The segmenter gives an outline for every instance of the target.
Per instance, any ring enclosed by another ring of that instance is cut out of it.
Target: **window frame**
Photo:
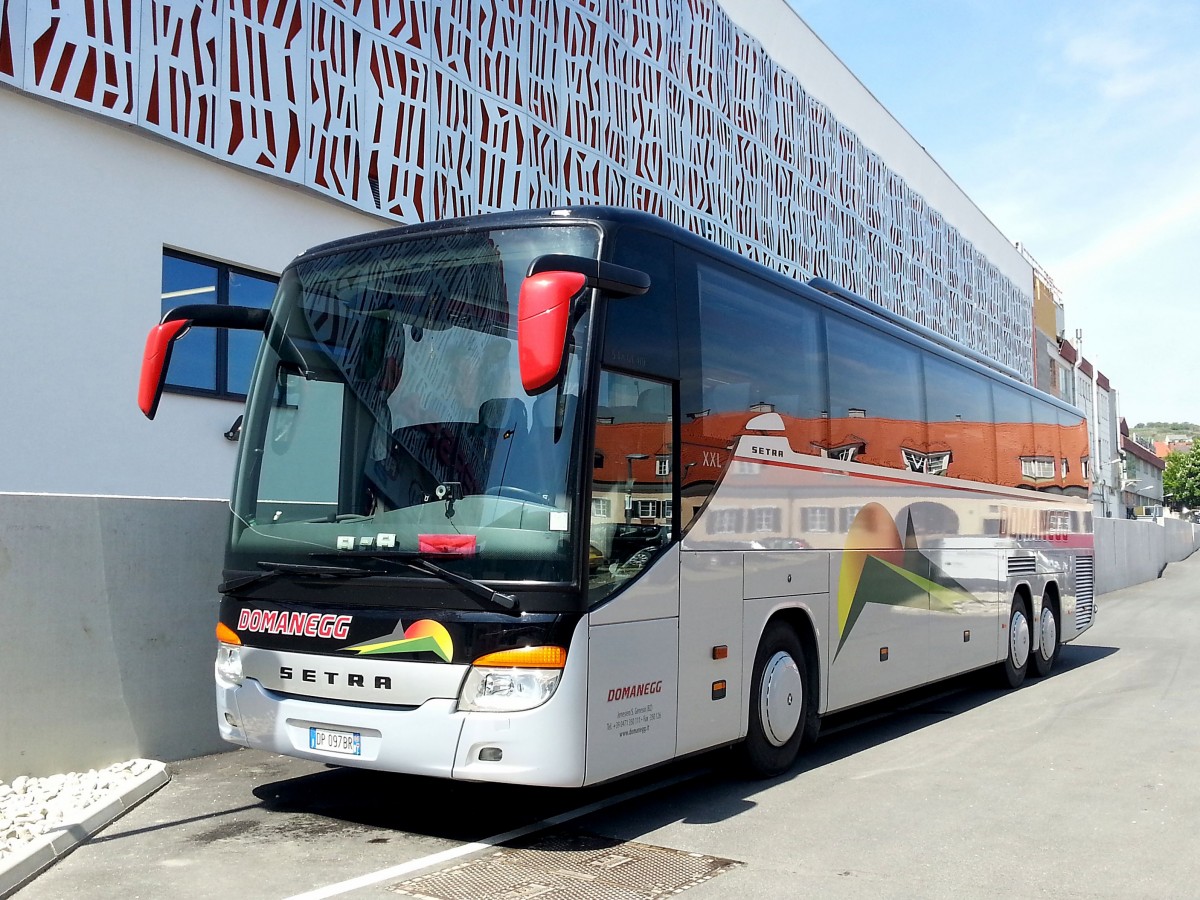
[[[1020,456],[1022,475],[1024,479],[1035,481],[1049,481],[1055,479],[1055,459],[1047,455]]]
[[[163,385],[163,392],[245,403],[247,394],[229,389],[230,334],[227,328],[214,329],[215,354],[214,388],[210,388],[172,383],[170,370]],[[232,276],[242,276],[273,283],[276,289],[282,276],[229,263],[170,247],[165,246],[161,249],[164,262],[168,258],[216,270],[215,301],[213,305],[230,307],[230,284]],[[180,302],[172,304],[172,307],[187,305],[186,298],[180,298]],[[160,309],[162,304],[160,287]]]

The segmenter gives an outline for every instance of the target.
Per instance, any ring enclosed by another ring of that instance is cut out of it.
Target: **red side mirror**
[[[140,408],[149,420],[154,418],[160,401],[173,343],[192,324],[189,319],[164,322],[151,329],[147,337],[140,378],[138,400]]]
[[[518,339],[520,372],[523,386],[527,393],[534,394],[544,390],[553,384],[561,373],[572,301],[583,291],[587,280],[585,274],[569,271],[546,271],[524,278],[520,289],[518,312]]]
[[[140,379],[138,400],[140,409],[150,419],[154,419],[161,396],[174,342],[193,326],[265,331],[269,316],[268,309],[210,304],[192,304],[174,308],[166,313],[159,324],[150,331],[146,342]]]

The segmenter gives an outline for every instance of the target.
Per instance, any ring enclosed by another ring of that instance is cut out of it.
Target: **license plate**
[[[347,755],[361,756],[361,734],[357,732],[349,732],[313,727],[309,727],[310,749]]]

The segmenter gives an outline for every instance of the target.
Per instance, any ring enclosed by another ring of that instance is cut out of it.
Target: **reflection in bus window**
[[[912,386],[921,384],[921,358],[916,348],[894,337],[867,329],[845,317],[832,314],[826,316],[830,391],[829,422],[831,447],[862,445],[862,452],[854,454],[856,461],[892,468],[913,468],[912,460],[921,459],[921,471],[928,471],[926,460],[932,455],[947,452],[949,447],[930,446],[925,426],[924,396]]]
[[[946,454],[944,468],[940,471],[927,469],[930,473],[985,482],[994,482],[996,477],[995,445],[990,424],[992,420],[991,399],[988,380],[980,373],[930,353],[925,359],[924,377],[929,444]]]
[[[751,418],[772,411],[782,416],[794,447],[824,447],[827,439],[825,369],[820,340],[820,315],[815,308],[805,305],[766,282],[703,259],[697,263],[701,371],[698,408],[682,410],[682,521],[686,526],[720,477],[728,460],[728,447]]]
[[[590,529],[589,567],[589,592],[592,600],[600,599],[640,572],[660,550],[670,543],[673,526],[673,394],[670,386],[650,379],[603,371],[600,380],[597,412]]]

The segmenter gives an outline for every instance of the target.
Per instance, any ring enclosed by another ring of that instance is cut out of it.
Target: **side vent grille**
[[[1075,559],[1076,567],[1076,605],[1075,622],[1077,630],[1082,630],[1088,627],[1092,622],[1094,614],[1094,558],[1089,556],[1080,556]]]
[[[1028,556],[1026,557],[1013,557],[1008,560],[1008,577],[1031,576],[1036,575],[1037,565],[1037,561],[1035,556]]]

